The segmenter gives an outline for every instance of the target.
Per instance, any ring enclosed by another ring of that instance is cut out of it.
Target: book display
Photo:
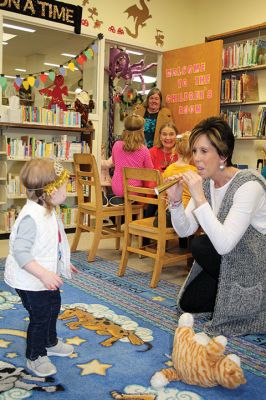
[[[208,41],[223,39],[224,44],[222,58],[221,102],[221,114],[227,119],[237,138],[252,137],[265,139],[265,129],[263,130],[265,114],[262,107],[266,104],[266,90],[265,86],[266,72],[266,24],[255,26],[210,37],[205,39]],[[247,40],[246,36],[250,36]]]
[[[266,135],[265,125],[266,121],[266,23],[208,37],[205,41],[223,40],[222,66],[221,79],[221,93],[220,110],[221,114],[229,123],[237,140],[236,147],[237,163],[247,165],[252,168],[256,168],[256,160],[261,157],[261,153]]]
[[[20,171],[24,162],[36,157],[45,157],[57,160],[65,164],[66,168],[70,171],[70,177],[67,186],[67,202],[56,209],[62,220],[66,228],[71,228],[75,227],[77,213],[76,184],[76,178],[73,172],[73,153],[90,153],[92,150],[92,140],[93,128],[67,127],[26,124],[7,123],[1,122],[0,127],[1,134],[0,141],[0,234],[9,233],[19,212],[26,200],[25,188],[21,184],[19,177]]]

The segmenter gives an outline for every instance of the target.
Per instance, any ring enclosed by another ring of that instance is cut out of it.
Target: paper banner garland
[[[76,68],[80,69],[80,66],[84,64],[88,60],[93,58],[94,54],[97,54],[98,50],[98,46],[97,43],[93,42],[92,45],[87,47],[77,55],[77,56],[70,60],[64,65],[60,65],[60,67],[55,70],[44,71],[35,73],[28,74],[27,76],[23,77],[17,74],[14,80],[13,85],[17,91],[22,85],[26,90],[26,87],[38,87],[41,82],[45,84],[48,79],[53,83],[58,73],[62,76],[66,76],[67,72],[67,67],[70,71],[74,72]],[[7,79],[4,74],[0,74],[0,85],[4,91],[7,86]],[[103,39],[103,34],[99,33],[97,36],[98,40]]]

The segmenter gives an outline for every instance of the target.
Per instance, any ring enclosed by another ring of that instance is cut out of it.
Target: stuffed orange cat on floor
[[[236,388],[242,384],[246,383],[243,372],[240,366],[240,360],[238,356],[234,354],[224,355],[224,351],[228,340],[223,336],[218,336],[211,339],[204,332],[195,334],[193,328],[194,320],[192,314],[186,313],[181,315],[174,337],[174,343],[172,357],[173,367],[159,371],[151,379],[151,384],[155,389],[159,389],[166,385],[170,382],[180,380],[188,384],[209,387],[220,385],[230,389]]]

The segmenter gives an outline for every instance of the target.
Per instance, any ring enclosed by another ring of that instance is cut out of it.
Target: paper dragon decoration
[[[50,110],[53,105],[57,105],[61,110],[67,111],[67,107],[65,103],[64,102],[62,95],[68,95],[68,90],[67,86],[63,86],[64,84],[64,79],[63,75],[57,75],[56,77],[55,75],[54,83],[51,85],[47,87],[40,90],[39,91],[40,94],[43,95],[51,96],[52,97],[48,105],[48,110],[49,108]]]

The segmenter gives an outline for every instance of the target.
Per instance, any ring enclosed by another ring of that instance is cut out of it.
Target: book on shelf
[[[241,75],[242,85],[242,96],[243,102],[250,102],[254,101],[254,102],[259,100],[258,80],[258,76],[254,73],[245,73]]]
[[[256,136],[260,137],[261,136],[265,136],[266,134],[266,107],[262,107],[259,112],[258,114],[256,126],[255,133],[256,131]]]
[[[259,66],[260,65],[266,64],[266,41],[261,39],[258,39],[257,42],[256,60],[256,62]]]
[[[239,115],[238,115],[240,130],[241,136],[245,137],[249,137],[253,135],[252,122],[252,113],[250,112],[239,111]]]

